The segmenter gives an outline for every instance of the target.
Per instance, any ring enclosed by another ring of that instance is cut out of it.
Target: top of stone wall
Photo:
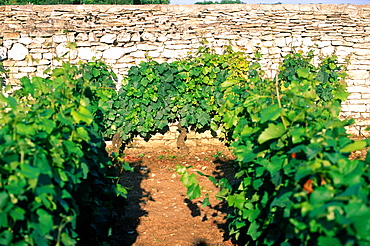
[[[350,26],[368,26],[370,22],[370,5],[337,4],[314,4],[306,5],[284,4],[273,5],[263,4],[218,4],[214,5],[12,5],[0,6],[0,21],[4,22],[0,26],[0,39],[6,33],[26,33],[32,36],[48,36],[56,31],[73,31],[104,30],[108,28],[110,32],[116,32],[122,30],[134,32],[141,31],[154,31],[150,29],[163,30],[169,30],[173,32],[180,32],[187,30],[201,31],[205,28],[228,29],[241,28],[237,25],[250,26],[256,28],[268,26],[279,26],[286,21],[299,22],[304,27],[306,21],[313,19],[317,22],[326,21],[325,25],[332,26],[332,22],[341,25],[346,22]]]
[[[205,10],[214,11],[220,10],[235,11],[245,10],[256,11],[277,11],[281,10],[285,11],[290,10],[295,11],[310,12],[314,11],[321,12],[338,12],[353,15],[366,15],[368,18],[370,14],[370,4],[363,5],[345,4],[309,4],[305,5],[295,4],[278,4],[274,5],[266,4],[216,4],[214,5],[8,5],[0,6],[0,12],[14,12],[22,11],[29,12],[35,11],[42,12],[63,12],[67,11],[80,12],[98,12],[115,13],[123,11],[127,11],[150,10],[168,12],[177,12],[191,13],[195,14],[200,11],[207,11]]]

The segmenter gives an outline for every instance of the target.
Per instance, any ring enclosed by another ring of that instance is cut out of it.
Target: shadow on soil
[[[125,178],[121,182],[123,186],[129,188],[128,192],[127,203],[121,205],[125,207],[125,215],[117,219],[113,227],[112,234],[109,239],[109,246],[132,246],[136,241],[138,236],[137,232],[137,228],[140,223],[140,218],[148,214],[140,205],[151,199],[151,193],[141,188],[141,184],[144,179],[148,178],[151,170],[146,166],[144,166],[141,160],[136,160],[138,161],[130,162],[130,166],[134,168],[134,172],[125,172],[122,176]],[[235,181],[234,176],[235,172],[233,159],[221,158],[212,162],[216,165],[216,169],[212,174],[216,179],[227,178],[231,184]],[[213,218],[220,216],[221,213],[223,217],[230,212],[226,203],[221,202],[215,206],[210,207],[216,211],[210,215],[202,217],[202,221],[216,222]],[[201,207],[196,204],[198,203],[185,198],[184,201],[187,205],[193,217],[202,216],[202,212]],[[217,223],[218,229],[223,232],[224,241],[230,241],[227,223]],[[209,245],[206,239],[198,239],[193,242],[192,245],[204,246]],[[238,245],[234,241],[233,244]]]
[[[235,171],[235,164],[234,160],[222,158],[223,159],[217,159],[213,162],[216,166],[216,170],[211,174],[218,180],[224,178],[228,179],[230,184],[232,184],[236,181],[234,177]],[[205,214],[202,218],[202,221],[208,221],[206,220],[212,221],[212,217],[213,218],[220,215],[219,214],[229,214],[230,210],[225,202],[221,202],[215,206],[210,206],[215,212],[208,218]],[[184,201],[187,205],[193,217],[201,216],[201,210],[199,206],[194,202],[186,198]],[[237,242],[233,241],[229,235],[228,224],[223,222],[222,224],[218,223],[217,226],[219,230],[223,231],[223,237],[225,242],[231,240],[233,244],[238,245]],[[193,243],[193,245],[204,246],[210,245],[204,240],[200,240]],[[226,220],[226,215],[224,217]]]
[[[148,177],[149,171],[147,167],[143,166],[141,160],[139,160],[134,162],[130,162],[130,166],[134,168],[134,172],[126,172],[121,175],[124,177],[121,182],[123,186],[128,188],[127,203],[121,205],[125,207],[125,214],[120,218],[118,218],[113,227],[112,234],[109,241],[109,245],[114,246],[130,246],[135,243],[138,235],[136,230],[140,222],[140,217],[147,215],[147,212],[141,209],[140,203],[143,203],[150,196],[149,192],[143,190],[140,186],[141,182]]]
[[[235,177],[235,166],[236,164],[234,160],[222,159],[217,159],[213,162],[216,164],[216,171],[213,172],[214,177],[218,180],[223,179],[221,178],[226,178],[231,185],[232,185],[237,181]],[[224,236],[225,241],[230,240],[231,240],[233,244],[238,245],[244,245],[246,244],[241,244],[232,239],[229,235],[229,231],[228,224],[226,221],[226,223],[218,225],[218,228],[223,230],[224,232]],[[227,206],[227,202],[222,202],[224,203],[221,203],[216,207],[214,209],[226,214],[230,214],[231,213],[231,209]]]

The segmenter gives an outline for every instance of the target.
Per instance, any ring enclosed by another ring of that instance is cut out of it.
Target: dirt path
[[[224,246],[236,245],[227,237],[226,212],[225,206],[214,198],[218,190],[207,178],[197,177],[204,189],[210,194],[211,207],[201,207],[201,199],[191,202],[186,196],[186,189],[180,181],[180,177],[175,171],[176,165],[192,166],[189,171],[194,172],[199,171],[217,178],[226,177],[231,181],[234,174],[232,164],[233,157],[229,150],[221,145],[211,145],[200,147],[191,147],[189,155],[182,155],[177,150],[154,147],[150,148],[130,148],[125,150],[125,160],[131,164],[135,171],[125,173],[122,178],[124,186],[130,188],[126,206],[126,215],[115,224],[109,245],[114,246],[189,246],[193,245]],[[366,158],[367,149],[351,153],[350,159]]]
[[[233,245],[226,235],[227,227],[225,218],[226,214],[224,206],[213,197],[219,190],[209,180],[203,177],[199,178],[204,190],[210,194],[211,207],[203,208],[200,203],[201,199],[191,202],[186,196],[186,189],[180,181],[180,176],[174,171],[177,164],[194,167],[188,169],[192,172],[199,171],[219,177],[227,176],[233,177],[233,169],[231,165],[232,155],[224,146],[208,146],[203,148],[197,147],[191,148],[189,154],[185,156],[174,150],[140,148],[126,149],[126,159],[136,170],[131,173],[124,173],[123,184],[130,188],[126,210],[126,215],[116,225],[113,233],[111,245],[130,246],[144,246],[159,245],[163,246],[214,245]]]

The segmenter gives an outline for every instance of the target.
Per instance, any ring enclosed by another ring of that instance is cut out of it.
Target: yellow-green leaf
[[[340,150],[343,153],[348,153],[356,150],[360,150],[365,148],[367,144],[366,145],[366,141],[362,140],[360,141],[356,141],[350,144],[349,144]]]
[[[93,116],[89,110],[86,107],[80,106],[78,110],[72,110],[71,114],[75,122],[79,123],[80,122],[84,122],[90,125],[93,120]]]

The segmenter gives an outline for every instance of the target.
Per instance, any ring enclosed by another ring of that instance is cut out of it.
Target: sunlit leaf
[[[265,129],[258,138],[258,142],[261,144],[272,139],[278,138],[282,136],[285,132],[286,130],[283,124],[282,123],[276,124],[270,123],[269,125],[268,123],[268,128]]]
[[[367,145],[367,142],[363,140],[358,140],[360,141],[354,141],[354,142],[349,144],[340,150],[343,153],[348,153],[356,150],[360,150],[364,149]]]
[[[189,186],[187,191],[187,195],[191,201],[192,200],[198,198],[201,196],[201,190],[199,184],[193,183],[193,184]]]
[[[91,124],[93,120],[93,116],[89,110],[86,107],[80,106],[78,110],[72,110],[71,115],[72,115],[75,122],[79,123],[80,122],[84,122],[88,124]]]

